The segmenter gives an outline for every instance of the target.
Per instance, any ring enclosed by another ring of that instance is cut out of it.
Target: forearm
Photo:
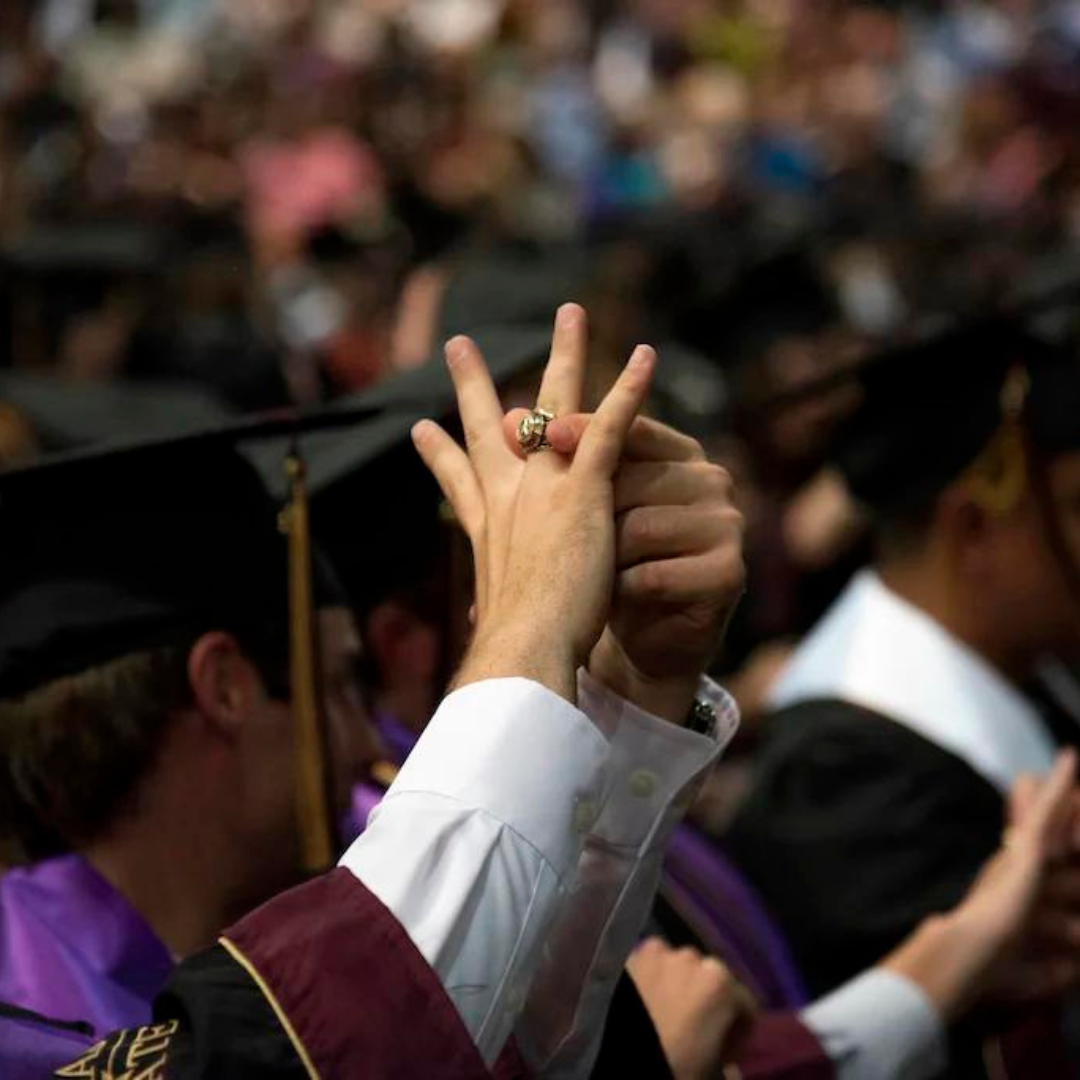
[[[600,812],[607,784],[609,747],[605,738],[583,714],[537,683],[515,678],[470,684],[447,697],[362,835],[341,860],[395,915],[442,982],[486,1060],[491,1063],[503,1047],[521,1009],[546,938],[576,871],[585,837]]]
[[[900,1075],[915,1080],[936,1075],[946,1060],[946,1027],[968,1009],[994,954],[994,942],[962,908],[948,914],[927,918],[898,949],[881,963],[805,1009],[800,1016],[835,1062],[838,1080],[889,1080]]]
[[[565,637],[554,627],[547,628],[538,623],[528,626],[503,625],[490,629],[480,629],[473,641],[454,680],[454,689],[488,680],[519,677],[538,683],[572,704],[577,703],[576,664]]]
[[[952,1022],[969,1008],[995,955],[995,941],[969,919],[962,907],[952,912],[925,919],[910,937],[885,960],[882,966],[907,979],[921,989],[947,1023]]]

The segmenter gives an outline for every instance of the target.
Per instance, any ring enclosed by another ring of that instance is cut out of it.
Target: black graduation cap
[[[282,614],[284,563],[275,514],[289,494],[282,463],[291,438],[300,433],[317,534],[348,575],[349,592],[362,606],[409,576],[431,548],[439,516],[439,491],[410,443],[411,426],[424,416],[445,419],[454,412],[454,389],[440,356],[431,362],[317,412],[238,418],[211,393],[186,385],[75,384],[28,375],[0,375],[0,400],[13,402],[28,416],[47,448],[75,452],[46,455],[37,465],[0,475],[0,698],[170,636],[212,618]],[[498,385],[505,385],[547,356],[550,330],[513,328],[475,333]],[[95,579],[82,608],[69,595],[72,581]],[[321,577],[316,583],[329,594],[332,583]],[[57,600],[38,603],[45,592]]]
[[[836,433],[832,455],[855,497],[882,516],[924,508],[947,486],[976,465],[983,490],[1011,485],[1015,497],[1025,481],[1027,451],[1044,458],[1080,446],[1080,363],[1071,329],[1058,325],[1080,291],[1075,269],[1037,282],[1026,281],[994,311],[978,317],[940,318],[919,330],[909,341],[888,347],[853,367],[772,400],[770,410],[847,385],[858,388],[860,402]]]
[[[14,407],[28,420],[44,452],[70,451],[117,439],[132,442],[163,439],[227,425],[236,414],[219,395],[207,387],[189,381],[148,379],[136,381],[118,379],[105,382],[64,380],[53,375],[29,372],[0,371],[0,402]]]
[[[304,441],[312,494],[313,530],[321,549],[327,553],[354,607],[362,614],[382,600],[414,584],[424,588],[434,577],[440,587],[430,601],[440,614],[456,618],[460,613],[452,595],[452,563],[461,559],[455,545],[460,531],[449,518],[437,485],[413,448],[410,436],[412,426],[423,417],[441,421],[457,436],[456,397],[440,350],[427,364],[385,381],[356,396],[342,400],[342,408],[363,406],[380,411],[364,425],[362,443],[343,432],[316,433]],[[487,360],[495,384],[506,394],[522,388],[522,400],[534,401],[539,382],[539,372],[550,349],[551,325],[483,328],[469,331]],[[260,448],[258,463],[263,474],[273,479],[274,455]]]
[[[687,339],[731,368],[749,368],[778,341],[788,337],[815,335],[843,321],[843,312],[836,292],[818,266],[811,252],[800,246],[786,248],[758,259],[741,270],[732,280],[703,287],[698,296],[683,300]]]
[[[6,244],[0,252],[0,258],[13,272],[48,277],[63,275],[152,274],[160,271],[165,251],[164,238],[159,230],[122,222],[92,222],[36,227],[16,241]]]
[[[594,261],[589,251],[580,245],[556,246],[532,249],[509,247],[466,253],[455,266],[440,307],[440,333],[446,336],[467,331],[476,326],[526,326],[547,323],[558,306],[567,300],[585,295]]]
[[[285,618],[284,591],[271,583],[284,581],[285,557],[274,506],[251,467],[238,456],[226,437],[206,436],[68,456],[0,476],[0,697],[11,698],[54,679],[140,649],[176,640],[183,631]]]
[[[333,849],[330,809],[322,794],[325,765],[316,688],[309,486],[315,492],[320,531],[359,592],[414,574],[413,539],[428,541],[440,506],[436,488],[410,444],[409,433],[416,420],[453,411],[453,387],[441,361],[314,413],[285,412],[171,433],[148,441],[100,443],[80,452],[47,456],[34,465],[0,475],[0,697],[12,698],[64,675],[213,626],[241,630],[277,622],[289,626],[292,640],[291,688],[301,743],[296,764],[307,773],[301,817],[308,868],[325,866]],[[497,381],[504,383],[528,366],[537,367],[547,353],[548,331],[477,334]],[[287,484],[277,483],[273,498],[259,472],[280,479],[283,459],[288,463]],[[306,463],[294,445],[302,434]]]
[[[286,435],[293,441],[303,430],[358,423],[371,411],[357,407],[311,416],[292,415],[246,421],[150,442],[105,446],[74,454],[58,455],[0,476],[0,696],[11,699],[58,678],[141,649],[166,644],[212,628],[257,633],[276,623],[287,630],[290,644],[289,683],[295,719],[298,819],[305,870],[319,870],[328,866],[336,848],[323,719],[317,685],[312,558],[305,473],[295,448],[286,455],[290,484],[289,500],[281,516],[254,468],[236,452],[240,441]]]
[[[838,433],[834,457],[856,498],[879,512],[923,506],[971,466],[1012,413],[1022,417],[1027,434],[1037,448],[1048,455],[1080,444],[1080,369],[1066,347],[1039,338],[1014,321],[1005,318],[957,328],[868,362],[859,379],[862,403]]]

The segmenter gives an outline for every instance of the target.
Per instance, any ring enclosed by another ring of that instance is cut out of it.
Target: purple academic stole
[[[807,1003],[807,995],[784,938],[760,900],[720,849],[694,826],[685,823],[676,828],[667,851],[661,888],[664,897],[700,940],[705,949],[722,959],[768,1010],[797,1009]]]
[[[138,912],[80,856],[68,855],[7,871],[0,879],[0,999],[53,1018],[88,1022],[99,1035],[121,1027],[137,1026],[150,1021],[152,1001],[175,966],[167,951]]]

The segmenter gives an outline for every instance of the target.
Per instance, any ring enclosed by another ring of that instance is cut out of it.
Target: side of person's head
[[[33,861],[69,848],[80,849],[100,842],[129,815],[139,813],[147,800],[146,787],[162,767],[184,766],[196,780],[215,743],[237,757],[265,701],[288,702],[284,677],[288,670],[287,636],[283,626],[267,631],[210,630],[166,644],[130,652],[46,682],[22,694],[0,700],[0,747],[10,780],[5,818],[5,855],[8,862]]]
[[[293,741],[289,698],[287,553],[274,506],[253,469],[231,449],[211,444],[160,448],[43,467],[0,479],[5,514],[0,523],[0,749],[9,776],[0,803],[0,832],[10,839],[11,855],[33,858],[62,848],[93,848],[159,817],[188,821],[193,830],[213,827],[239,851],[235,876],[265,877],[267,886],[279,884],[296,870]],[[350,621],[322,610],[318,624],[335,664],[349,648]],[[322,590],[322,606],[338,602]]]
[[[1011,324],[990,323],[947,335],[891,359],[868,378],[864,405],[845,434],[842,466],[855,496],[872,509],[882,572],[907,582],[937,613],[950,608],[974,645],[1021,668],[1045,652],[1074,653],[1080,648],[1080,598],[1071,579],[1080,573],[1080,365],[1066,346],[1050,345]]]

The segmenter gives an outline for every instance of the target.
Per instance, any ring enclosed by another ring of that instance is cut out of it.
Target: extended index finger
[[[647,398],[656,362],[656,353],[651,347],[642,345],[637,347],[613,386],[601,403],[582,439],[574,459],[573,468],[578,471],[594,471],[611,478],[618,466],[632,422]]]

